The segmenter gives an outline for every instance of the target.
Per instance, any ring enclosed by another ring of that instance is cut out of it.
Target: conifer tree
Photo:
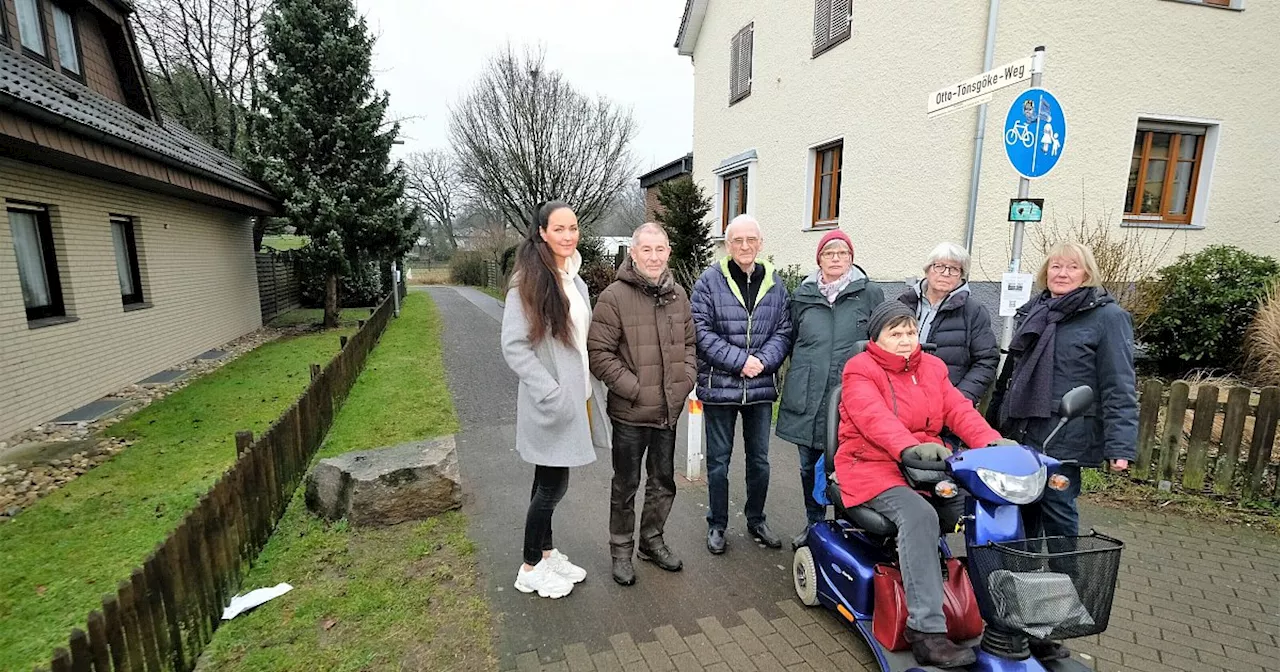
[[[676,280],[690,291],[697,278],[710,262],[712,250],[710,223],[704,220],[712,206],[703,189],[687,176],[661,183],[658,193],[659,207],[654,217],[665,226],[671,245],[670,267]]]
[[[397,258],[411,247],[417,213],[409,211],[403,198],[405,177],[400,163],[391,164],[389,153],[400,128],[385,121],[389,95],[375,90],[371,66],[373,39],[351,0],[276,0],[266,18],[265,27],[269,66],[265,74],[264,117],[258,162],[264,180],[284,202],[285,219],[312,242],[307,262],[319,265],[325,276],[325,327],[338,326],[338,282],[356,263]]]

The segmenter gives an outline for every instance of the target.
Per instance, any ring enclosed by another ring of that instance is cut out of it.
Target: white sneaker
[[[544,559],[527,572],[522,566],[518,572],[514,587],[522,593],[531,593],[536,591],[540,596],[555,599],[568,595],[573,590],[573,583],[553,570],[553,564]]]
[[[558,551],[558,549],[552,549],[549,556],[543,559],[543,563],[551,562],[551,569],[562,577],[575,584],[583,581],[586,577],[586,570],[571,563],[566,555]]]

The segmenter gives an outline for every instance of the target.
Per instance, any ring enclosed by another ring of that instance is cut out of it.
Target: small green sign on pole
[[[1010,205],[1008,221],[1013,222],[1041,222],[1042,220],[1044,199],[1016,199],[1010,199]]]

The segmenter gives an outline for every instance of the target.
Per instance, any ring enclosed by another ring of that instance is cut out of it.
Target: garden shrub
[[[1259,304],[1270,283],[1280,276],[1280,264],[1273,258],[1256,255],[1232,246],[1209,246],[1197,254],[1182,254],[1175,263],[1160,269],[1156,282],[1158,305],[1136,335],[1147,347],[1153,361],[1164,373],[1175,375],[1199,368],[1238,371],[1243,361],[1245,335],[1258,310]]]
[[[579,271],[580,276],[588,287],[590,298],[593,303],[603,290],[616,279],[616,269],[610,264],[603,261],[597,261],[590,264],[584,264]]]
[[[472,251],[457,251],[450,261],[450,271],[451,283],[459,285],[484,286],[486,282],[486,258],[483,253]]]

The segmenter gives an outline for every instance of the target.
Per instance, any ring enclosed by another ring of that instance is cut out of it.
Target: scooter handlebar
[[[947,464],[945,461],[937,461],[919,460],[907,457],[904,457],[900,460],[902,465],[909,468],[930,471],[934,471],[945,472]]]

